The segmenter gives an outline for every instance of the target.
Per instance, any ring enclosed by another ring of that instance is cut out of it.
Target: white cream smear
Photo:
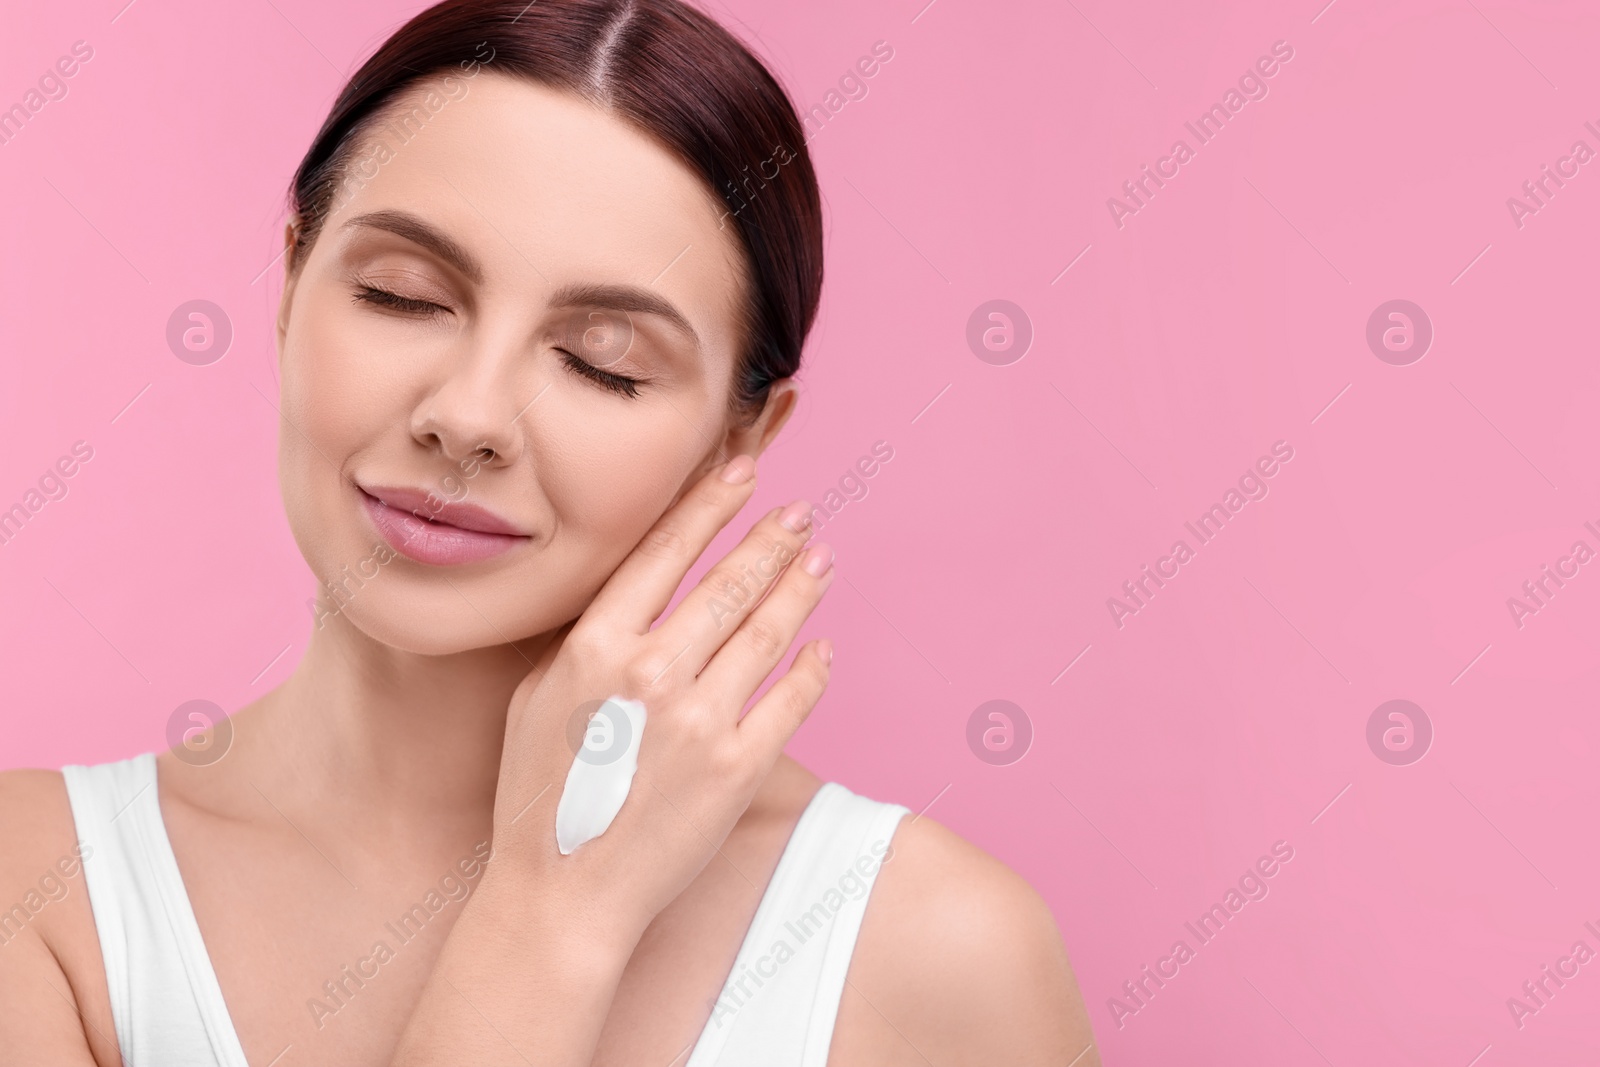
[[[608,829],[627,797],[637,768],[637,757],[648,715],[643,703],[613,695],[590,718],[583,742],[569,770],[556,812],[556,835],[559,850],[564,856]]]

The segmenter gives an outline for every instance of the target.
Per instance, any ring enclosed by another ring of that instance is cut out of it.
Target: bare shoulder
[[[75,844],[74,827],[63,777],[59,771],[25,769],[0,772],[0,892],[15,896],[22,883],[35,881],[43,866],[52,866],[57,854]]]
[[[0,772],[0,1003],[19,1009],[0,1013],[0,1046],[23,1052],[19,1062],[93,1063],[97,1054],[103,1063],[115,1060],[115,1046],[107,1038],[91,1050],[85,1035],[101,1024],[109,1030],[110,1020],[98,942],[86,891],[83,863],[91,851],[78,843],[64,779],[59,771],[17,770]]]
[[[873,889],[848,974],[830,1055],[829,1066],[925,1064],[932,1055],[942,1064],[995,1063],[1098,1067],[1099,1059],[1085,1007],[1052,914],[1040,895],[1017,873],[929,817],[903,817]]]

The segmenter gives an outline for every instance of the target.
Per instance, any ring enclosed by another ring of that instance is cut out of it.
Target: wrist
[[[564,860],[570,864],[574,858],[559,855],[552,840],[548,849],[551,859],[533,865],[514,855],[497,854],[487,866],[466,911],[475,911],[514,953],[532,950],[541,956],[553,953],[600,965],[602,971],[614,962],[618,970],[631,956],[651,918],[637,915],[609,894],[587,891],[578,885],[562,886],[554,876]]]

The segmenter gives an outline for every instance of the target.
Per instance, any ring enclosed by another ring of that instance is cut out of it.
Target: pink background
[[[829,284],[808,352],[803,411],[767,458],[752,511],[824,493],[881,439],[895,455],[825,528],[843,577],[807,629],[838,647],[832,690],[789,750],[823,776],[935,817],[1026,875],[1056,911],[1107,1063],[1580,1064],[1600,1048],[1600,962],[1591,962],[1519,1029],[1505,1001],[1600,923],[1595,701],[1600,564],[1590,563],[1519,629],[1505,602],[1599,523],[1593,283],[1600,162],[1590,163],[1519,229],[1505,202],[1600,122],[1599,15],[1583,4],[1493,0],[1180,3],[766,2],[712,8],[767,58],[803,108],[817,103],[878,39],[895,55],[811,140],[827,202]],[[101,761],[159,747],[172,709],[198,697],[235,709],[285,678],[306,646],[313,581],[291,539],[277,492],[272,332],[287,181],[346,74],[421,4],[110,0],[10,8],[0,40],[0,106],[8,106],[80,38],[95,55],[0,153],[4,347],[0,508],[11,506],[80,438],[95,455],[0,554],[6,697],[0,767]],[[1280,839],[1295,849],[1269,886],[1120,1028],[1108,1003],[1203,912]],[[1117,627],[1105,602],[1158,557],[1277,440],[1295,456],[1140,612]],[[1119,230],[1105,202],[1177,140],[1278,39],[1295,51],[1252,101]],[[199,297],[226,308],[236,334],[226,358],[205,368],[179,362],[163,338],[173,308]],[[964,338],[973,309],[997,297],[1022,306],[1036,335],[1024,358],[1003,367],[979,361]],[[1422,360],[1395,367],[1367,348],[1367,317],[1392,298],[1420,304],[1436,333]],[[968,750],[968,716],[991,698],[1019,704],[1036,734],[1023,760],[994,767]],[[1419,763],[1383,763],[1365,740],[1373,709],[1400,697],[1424,708],[1436,735]]]

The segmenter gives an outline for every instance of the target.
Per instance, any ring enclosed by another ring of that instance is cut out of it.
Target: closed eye
[[[596,367],[572,353],[562,349],[556,349],[561,353],[564,363],[574,372],[613,392],[630,397],[636,397],[642,380],[615,374]]]
[[[355,300],[401,312],[431,318],[448,313],[450,309],[429,301],[405,297],[391,291],[363,284],[354,295]],[[639,387],[645,380],[615,374],[596,367],[567,350],[557,349],[561,354],[564,363],[570,370],[609,391],[632,398],[639,395]]]
[[[363,284],[354,295],[354,299],[394,310],[431,317],[449,311],[444,306],[428,301],[404,297],[390,291]]]

